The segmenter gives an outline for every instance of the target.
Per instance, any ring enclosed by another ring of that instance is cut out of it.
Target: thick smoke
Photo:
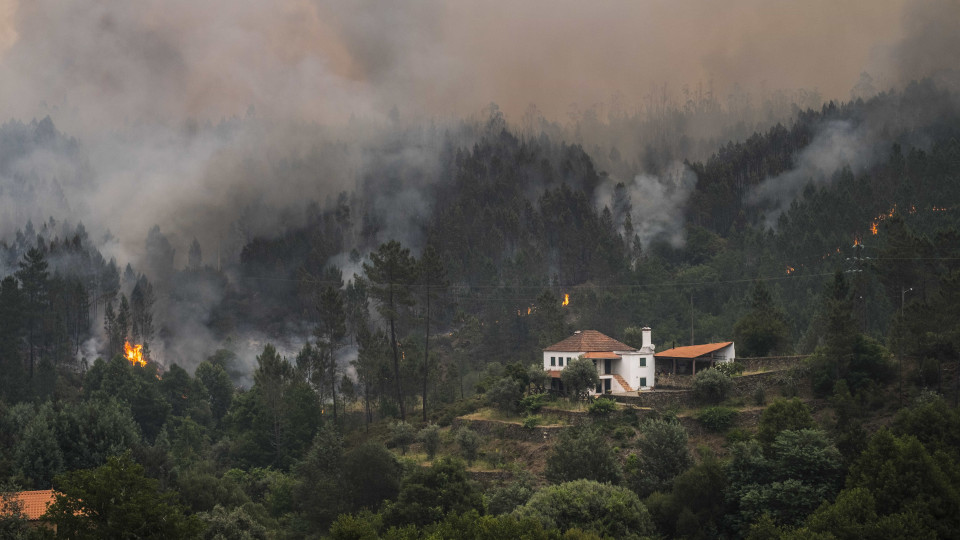
[[[675,162],[660,175],[640,174],[624,184],[631,208],[630,216],[634,232],[645,247],[655,240],[663,240],[675,247],[681,247],[685,244],[684,209],[690,195],[696,186],[697,178],[694,172],[683,163]],[[617,181],[611,178],[597,188],[596,199],[598,207],[615,208],[619,204],[614,200]]]
[[[767,226],[775,226],[779,217],[802,192],[808,184],[818,185],[830,182],[838,169],[849,167],[856,175],[875,162],[877,154],[871,133],[863,126],[855,127],[850,121],[832,121],[826,123],[819,129],[812,142],[808,145],[795,157],[795,168],[776,176],[766,179],[753,190],[748,199],[748,203],[762,206],[769,209],[766,214]]]
[[[50,215],[85,225],[92,239],[110,238],[100,246],[104,255],[146,271],[144,240],[156,223],[175,250],[173,267],[184,268],[190,242],[197,237],[208,265],[236,260],[243,245],[258,236],[271,236],[306,223],[310,201],[325,201],[341,192],[364,192],[371,212],[382,216],[376,240],[396,238],[416,248],[420,223],[430,212],[428,191],[437,177],[441,135],[458,117],[475,115],[493,101],[517,124],[533,102],[549,122],[566,122],[611,102],[609,113],[657,109],[663,95],[687,95],[685,85],[699,85],[708,93],[749,101],[777,89],[816,88],[824,98],[846,98],[864,66],[874,70],[878,89],[941,67],[955,50],[957,15],[956,1],[807,1],[785,8],[762,0],[592,3],[546,1],[473,3],[424,0],[405,3],[319,0],[237,1],[0,0],[0,118],[20,119],[33,131],[47,115],[73,145],[39,144],[0,167],[0,235],[7,238],[28,218],[39,224]],[[683,209],[696,178],[679,163],[659,177],[640,175],[626,183],[634,207],[630,219],[645,244],[659,237],[681,245]],[[169,356],[196,358],[210,340],[202,326],[224,294],[217,284],[203,283],[192,300],[156,306],[181,324],[172,330],[184,345]],[[603,141],[622,155],[623,171],[644,170],[633,165],[648,142],[636,136],[628,141]],[[818,171],[847,158],[823,144],[823,155],[800,156],[799,166]],[[860,137],[859,128],[825,127],[822,136],[842,142]],[[354,272],[347,253],[330,261]],[[598,203],[611,196],[613,185],[601,186]],[[782,182],[791,186],[808,173],[797,172]],[[575,140],[591,148],[588,129]]]

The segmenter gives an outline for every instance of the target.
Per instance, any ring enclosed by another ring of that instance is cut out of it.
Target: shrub
[[[763,386],[757,386],[754,390],[752,395],[754,404],[758,406],[762,406],[766,404],[766,397],[765,390]]]
[[[732,387],[732,383],[729,376],[716,369],[708,369],[697,374],[694,379],[693,388],[696,398],[702,402],[711,403],[718,403],[722,401],[726,398]]]
[[[541,423],[542,419],[540,416],[535,415],[533,416],[529,416],[524,419],[522,424],[523,428],[528,429],[533,429]]]
[[[745,367],[743,364],[733,361],[729,362],[724,362],[716,364],[715,367],[720,372],[732,377],[733,376],[739,375],[743,372]]]
[[[530,414],[534,414],[540,411],[541,408],[549,401],[550,397],[548,393],[534,393],[526,396],[522,398],[520,403],[522,408]]]
[[[422,442],[427,455],[428,459],[432,460],[435,456],[440,446],[440,436],[439,427],[434,424],[430,424],[421,430],[418,437]]]
[[[588,408],[589,414],[601,416],[605,416],[616,410],[616,400],[609,398],[598,398],[591,403]]]
[[[737,412],[735,409],[717,406],[718,407],[709,407],[702,410],[697,414],[696,418],[700,422],[709,430],[715,432],[723,432],[732,426],[735,420]]]
[[[615,440],[622,441],[632,438],[635,434],[635,430],[631,427],[627,426],[619,426],[614,429],[612,436]]]
[[[522,395],[522,386],[513,378],[508,376],[495,380],[486,391],[486,396],[489,402],[498,409],[505,412],[516,412],[518,408],[518,404]]]

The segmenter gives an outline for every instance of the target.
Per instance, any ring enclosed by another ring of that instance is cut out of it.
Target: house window
[[[552,366],[556,366],[556,357],[551,357],[550,360],[550,365]]]
[[[640,387],[646,387],[647,385],[647,380],[645,377],[641,377],[640,380]]]
[[[564,366],[563,357],[559,357],[559,367],[563,367]]]
[[[641,357],[640,360],[640,367],[646,367],[646,357]]]
[[[605,359],[604,362],[604,374],[608,376],[611,372],[611,367],[612,361],[609,359]]]

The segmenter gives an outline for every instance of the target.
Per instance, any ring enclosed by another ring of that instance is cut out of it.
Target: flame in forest
[[[878,229],[880,222],[884,221],[885,219],[893,217],[897,210],[897,206],[894,205],[889,212],[878,215],[876,219],[871,223],[871,232],[874,236],[878,234]],[[911,206],[911,213],[915,212],[915,207]]]
[[[786,272],[788,275],[793,273],[795,270],[795,268],[793,267],[787,266]]]
[[[862,245],[862,240],[859,234],[854,235],[854,247],[857,247]]]
[[[564,295],[564,299],[562,303],[562,306],[568,306],[570,303],[569,296],[570,295],[565,293]]]
[[[124,345],[124,357],[133,365],[139,365],[142,367],[146,365],[146,360],[143,356],[142,347],[140,344],[133,346],[127,340]]]

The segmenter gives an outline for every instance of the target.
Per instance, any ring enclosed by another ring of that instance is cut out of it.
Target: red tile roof
[[[734,343],[732,342],[723,342],[721,343],[716,343],[679,347],[656,353],[654,357],[663,358],[697,358],[711,353],[724,348]]]
[[[14,493],[12,498],[20,503],[22,512],[27,519],[31,521],[37,520],[47,511],[47,507],[54,501],[54,495],[53,490],[37,490],[33,491],[25,491]]]
[[[556,351],[557,352],[581,352],[585,353],[592,352],[631,351],[636,350],[636,348],[618,341],[595,330],[584,330],[569,337],[544,349],[544,352]]]

